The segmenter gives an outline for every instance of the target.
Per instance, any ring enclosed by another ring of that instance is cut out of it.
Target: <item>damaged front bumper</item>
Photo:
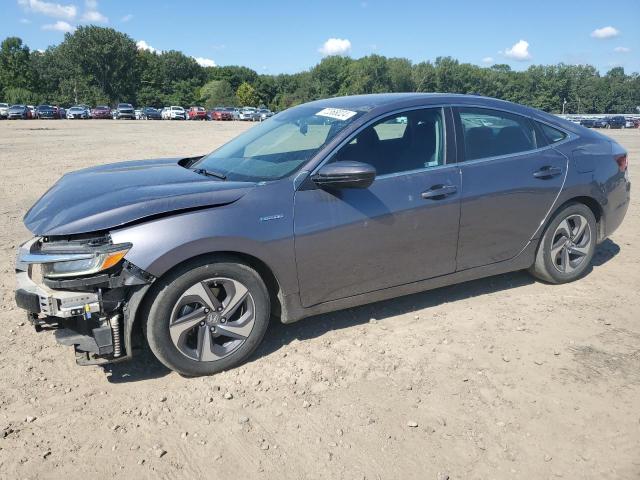
[[[131,357],[131,325],[143,293],[155,279],[125,260],[109,270],[83,277],[58,279],[38,278],[42,265],[56,262],[75,261],[88,258],[90,251],[60,252],[48,252],[41,249],[42,239],[34,238],[19,248],[16,264],[16,278],[17,284],[15,298],[17,306],[27,311],[27,317],[37,331],[54,330],[56,339],[61,344],[74,347],[77,362],[82,365],[107,363],[125,360]]]

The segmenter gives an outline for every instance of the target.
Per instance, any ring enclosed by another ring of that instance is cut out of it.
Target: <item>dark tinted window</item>
[[[373,165],[379,175],[411,171],[444,164],[444,120],[442,109],[436,108],[410,111],[384,118],[360,132],[355,138],[338,152],[332,161],[339,161],[346,160],[363,162]]]
[[[535,130],[532,123],[527,118],[505,112],[479,108],[461,108],[459,112],[462,126],[465,150],[465,160],[471,160],[512,154],[529,151],[537,148]]]
[[[567,135],[562,131],[545,124],[538,123],[538,125],[544,134],[549,143],[555,143],[561,141],[565,139]]]

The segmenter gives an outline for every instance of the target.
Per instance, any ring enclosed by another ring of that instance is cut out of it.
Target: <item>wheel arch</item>
[[[154,299],[158,292],[159,281],[187,264],[210,260],[214,262],[223,258],[227,260],[233,259],[254,268],[264,282],[269,294],[272,317],[280,317],[282,310],[282,290],[281,285],[271,267],[265,262],[257,257],[247,253],[224,250],[197,255],[181,261],[173,266],[156,279],[144,293],[135,312],[132,322],[125,327],[127,345],[132,345],[132,335],[140,334],[142,340],[145,341],[142,332],[144,318],[148,313]]]
[[[547,226],[556,214],[558,212],[570,204],[575,203],[581,203],[588,207],[594,215],[596,221],[597,231],[597,241],[600,242],[604,237],[604,228],[605,222],[603,221],[604,213],[602,205],[593,197],[583,195],[581,196],[577,196],[570,198],[565,201],[554,210],[547,223]]]

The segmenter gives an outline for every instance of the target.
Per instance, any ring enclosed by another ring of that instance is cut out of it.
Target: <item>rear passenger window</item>
[[[529,151],[538,148],[536,140],[535,130],[532,123],[525,117],[494,110],[478,108],[461,108],[459,112],[462,125],[465,150],[465,160],[472,160],[519,153]]]
[[[538,125],[544,134],[546,138],[550,144],[559,142],[565,139],[567,135],[562,131],[545,124],[537,122]]]
[[[393,115],[385,118],[366,128],[338,151],[331,161],[338,161],[349,160],[367,163],[375,167],[378,175],[415,171],[444,164],[444,120],[442,108],[428,108],[405,112],[399,115]]]

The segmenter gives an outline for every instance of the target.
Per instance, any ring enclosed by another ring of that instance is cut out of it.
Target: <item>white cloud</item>
[[[510,48],[509,48],[504,51],[504,55],[508,58],[518,61],[526,61],[532,58],[529,52],[529,43],[524,40],[520,40]]]
[[[85,4],[86,10],[81,19],[82,21],[92,23],[108,23],[109,19],[104,15],[98,11],[98,0],[85,0]]]
[[[136,45],[139,50],[144,50],[148,51],[152,53],[161,53],[161,50],[159,50],[153,47],[143,40],[139,40],[136,44]]]
[[[128,22],[134,18],[134,15],[132,14],[127,14],[121,18],[121,22],[125,22],[124,23]]]
[[[63,5],[56,3],[48,2],[40,0],[18,0],[18,4],[22,6],[25,10],[56,18],[61,18],[71,20],[77,15],[77,9],[75,5]]]
[[[591,37],[599,39],[604,39],[616,37],[620,34],[619,30],[611,26],[606,26],[595,30],[591,33]]]
[[[338,55],[346,55],[351,49],[351,43],[348,39],[330,38],[318,50],[323,56]]]
[[[91,10],[84,13],[82,17],[82,21],[94,23],[108,23],[108,18],[104,15],[98,11],[94,10]]]
[[[489,56],[482,58],[482,62],[485,64],[492,64],[494,62],[494,58],[490,56]]]
[[[54,23],[56,24],[46,24],[42,26],[43,31],[44,30],[50,30],[64,32],[73,32],[75,29],[75,27],[64,21],[58,21]]]
[[[620,46],[615,48],[614,47],[614,52],[619,53],[627,53],[631,52],[631,49],[627,47]]]
[[[21,18],[20,21],[20,23],[25,24],[29,24],[32,22],[29,19],[25,18]]]
[[[202,57],[193,57],[199,65],[203,66],[204,67],[215,67],[216,65],[215,61],[211,59]]]

